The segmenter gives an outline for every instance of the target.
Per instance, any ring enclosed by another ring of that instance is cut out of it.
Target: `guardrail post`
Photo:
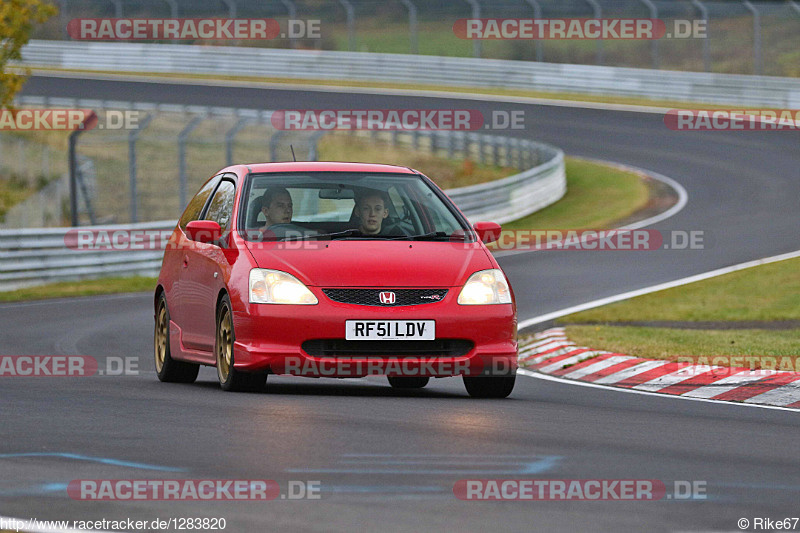
[[[313,162],[318,160],[318,140],[328,132],[324,130],[313,133],[309,140],[309,147],[308,160]]]
[[[232,128],[227,131],[225,136],[226,150],[226,166],[230,166],[233,165],[233,152],[235,137],[250,121],[248,118],[240,118]]]
[[[348,0],[338,0],[345,10],[346,14],[348,37],[348,47],[349,51],[355,51],[356,46],[355,39],[355,14],[353,4]]]
[[[542,11],[541,6],[538,0],[524,0],[534,9],[534,17],[537,19],[542,19]],[[536,62],[543,62],[543,43],[542,39],[535,39],[536,51]]]
[[[486,164],[485,145],[485,136],[482,134],[477,134],[478,144],[479,160],[481,164]]]
[[[295,20],[297,16],[296,11],[296,6],[294,2],[290,0],[281,0],[281,3],[287,8],[289,20]],[[290,44],[290,48],[295,49],[297,48],[296,39],[291,32],[289,38]]]
[[[604,62],[604,52],[603,39],[601,38],[597,40],[596,61],[596,65],[602,65]],[[602,19],[602,9],[597,0],[586,0],[587,3],[592,7],[595,19]]]
[[[170,7],[171,17],[174,19],[178,18],[178,5],[176,0],[164,0],[169,6]],[[172,44],[177,42],[176,38],[171,40]]]
[[[138,128],[131,131],[128,138],[129,152],[129,185],[131,222],[134,223],[138,222],[137,203],[137,170],[136,147],[136,143],[140,134],[149,124],[153,118],[153,114],[148,114],[139,124]]]
[[[653,69],[660,70],[660,59],[659,54],[658,39],[651,39],[651,52]],[[649,10],[651,19],[658,19],[658,10],[654,3],[650,0],[640,0]]]
[[[419,139],[420,141],[420,134],[419,130],[415,129],[412,133],[412,145],[415,150],[419,150],[420,144]]]
[[[703,56],[704,72],[711,72],[710,59],[710,39],[708,33],[710,20],[706,6],[699,0],[691,0],[692,4],[698,9],[702,18],[705,22],[706,31],[706,35],[703,41]]]
[[[753,17],[754,47],[753,54],[754,52],[754,71],[756,75],[762,75],[761,39],[761,21],[759,12],[749,0],[742,0],[744,5],[751,12]]]
[[[23,172],[27,166],[26,162],[26,158],[25,141],[21,138],[17,140],[17,163],[22,170],[19,172]]]
[[[227,4],[228,10],[229,18],[234,19],[236,18],[237,14],[237,6],[235,0],[221,0],[226,6]]]
[[[500,157],[500,153],[499,140],[497,136],[492,137],[494,165],[497,167],[501,167]]]
[[[284,137],[285,131],[283,130],[279,130],[272,135],[270,139],[270,161],[274,163],[277,159],[277,155],[278,143],[283,135]]]
[[[481,19],[481,9],[480,5],[479,0],[465,0],[472,8],[472,19]],[[476,59],[481,57],[481,43],[480,39],[473,39],[473,55]]]
[[[177,18],[178,16],[178,5],[176,0],[164,0],[169,6],[170,7],[171,15],[172,18]]]
[[[61,22],[62,29],[63,35],[65,39],[69,39],[68,26],[69,21],[67,13],[68,4],[68,0],[60,0],[59,15]]]
[[[77,146],[78,138],[82,133],[88,129],[87,126],[97,119],[97,115],[92,111],[89,116],[85,119],[77,129],[70,133],[68,140],[68,155],[69,175],[70,197],[70,205],[71,225],[76,228],[79,224],[78,209],[77,180],[78,167],[77,160]]]
[[[113,5],[114,3],[115,13],[115,17],[118,18],[122,18],[123,16],[123,12],[122,1],[120,0],[109,0]]]
[[[451,159],[454,158],[456,148],[455,145],[456,141],[455,136],[455,132],[451,131],[447,133],[448,141],[447,157]]]
[[[416,6],[409,0],[400,0],[403,5],[408,9],[409,15],[410,50],[410,54],[418,54],[418,34],[417,11]]]
[[[186,141],[189,135],[200,123],[203,119],[199,116],[195,116],[181,131],[178,136],[179,179],[179,199],[181,211],[187,206],[187,179],[186,156]]]

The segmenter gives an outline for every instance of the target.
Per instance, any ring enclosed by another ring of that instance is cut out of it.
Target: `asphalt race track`
[[[54,519],[225,517],[228,531],[262,531],[289,528],[296,531],[410,530],[521,531],[736,531],[738,518],[799,516],[800,466],[796,453],[800,429],[797,412],[697,402],[567,385],[520,376],[510,400],[498,401],[469,400],[459,377],[437,380],[422,391],[395,391],[379,377],[357,381],[271,377],[266,393],[232,394],[219,390],[213,369],[203,369],[195,385],[162,384],[155,378],[152,359],[152,295],[144,294],[0,305],[2,355],[93,355],[104,369],[108,358],[128,358],[138,364],[138,376],[73,378],[7,378],[3,381],[0,453],[0,515]],[[570,155],[600,158],[652,170],[677,180],[688,190],[689,202],[681,212],[653,227],[660,230],[703,230],[710,245],[704,250],[635,252],[535,252],[505,257],[501,261],[516,291],[521,320],[595,299],[758,258],[800,249],[800,154],[798,133],[712,132],[671,132],[655,114],[522,104],[323,92],[77,80],[33,77],[24,94],[268,108],[470,108],[482,111],[524,109],[527,129],[512,133],[559,145]],[[320,500],[256,502],[72,501],[64,486],[75,479],[275,479],[284,493],[289,480],[320,480]],[[464,502],[455,498],[452,485],[460,479],[661,479],[671,493],[675,479],[705,483],[706,499],[620,502]]]

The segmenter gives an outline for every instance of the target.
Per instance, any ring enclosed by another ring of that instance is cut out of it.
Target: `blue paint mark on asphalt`
[[[41,492],[49,492],[66,491],[68,487],[68,483],[49,483],[41,486]]]
[[[30,452],[27,453],[0,454],[0,459],[13,458],[36,457],[54,457],[85,461],[124,467],[171,472],[181,472],[186,470],[186,469],[126,461],[108,458],[88,456],[78,454],[49,452]]]

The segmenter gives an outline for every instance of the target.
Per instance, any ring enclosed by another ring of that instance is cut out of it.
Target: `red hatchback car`
[[[223,390],[256,390],[264,387],[268,373],[315,377],[359,377],[385,374],[393,388],[423,388],[431,377],[462,376],[468,393],[475,397],[507,397],[513,389],[517,367],[516,308],[510,284],[484,244],[497,238],[500,226],[491,222],[471,224],[440,189],[427,177],[409,168],[377,164],[297,162],[229,166],[206,182],[188,205],[168,243],[155,293],[155,364],[160,381],[190,383],[196,379],[200,365],[215,366]]]

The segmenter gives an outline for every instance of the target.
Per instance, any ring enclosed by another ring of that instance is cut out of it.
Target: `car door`
[[[185,348],[211,353],[214,349],[216,326],[216,301],[220,290],[223,286],[223,268],[227,268],[227,259],[220,246],[221,242],[211,243],[195,242],[187,252],[186,263],[186,290],[191,296],[185,300],[185,312],[186,324],[183,337]],[[236,190],[234,181],[227,177],[223,177],[203,212],[201,220],[209,220],[217,222],[220,226],[224,236],[230,229]]]
[[[195,244],[193,241],[189,240],[185,233],[188,223],[200,219],[214,191],[221,180],[221,176],[215,176],[207,181],[188,203],[179,221],[179,230],[175,236],[176,242],[165,250],[164,265],[163,269],[167,274],[164,278],[170,282],[166,286],[167,298],[171,321],[175,323],[181,330],[181,340],[187,324],[186,313],[187,302],[193,298],[190,288],[188,277],[189,254]]]

